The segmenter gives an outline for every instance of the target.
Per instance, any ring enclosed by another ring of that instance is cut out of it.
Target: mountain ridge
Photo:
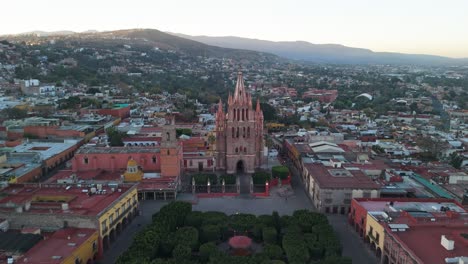
[[[193,36],[184,34],[167,32],[168,33],[201,42],[206,44],[224,47],[252,50],[267,52],[290,59],[310,62],[348,64],[369,64],[373,63],[390,64],[468,64],[468,58],[454,58],[437,55],[419,54],[412,54],[392,52],[375,52],[369,49],[349,47],[341,44],[316,44],[301,40],[295,41],[273,41],[250,38],[245,38],[233,36],[221,36],[217,37],[207,36]]]
[[[103,31],[89,30],[82,32],[75,32],[66,30],[49,32],[45,31],[34,31],[11,35],[2,35],[0,38],[16,38],[32,36],[42,38],[67,38],[80,38],[84,36],[97,39],[102,36],[117,35],[125,35],[136,39],[140,38],[143,42],[149,39],[155,44],[168,48],[174,47],[197,56],[203,55],[224,56],[230,57],[240,55],[241,57],[276,56],[306,63],[358,64],[403,64],[426,65],[468,65],[468,58],[453,58],[436,55],[399,53],[395,52],[375,52],[369,49],[350,47],[340,44],[316,44],[301,40],[293,41],[273,41],[233,36],[193,36],[184,34],[160,31],[156,29],[122,29],[111,31]]]

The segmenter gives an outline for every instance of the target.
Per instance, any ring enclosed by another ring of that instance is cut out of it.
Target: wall
[[[0,218],[9,220],[11,229],[20,229],[23,227],[34,227],[43,229],[48,230],[55,230],[60,229],[64,227],[65,223],[70,227],[85,228],[97,229],[95,218],[92,216],[85,216],[66,214],[60,213],[56,214],[46,213],[33,213],[25,212],[21,213],[13,212],[0,212]]]
[[[113,171],[125,170],[127,167],[127,163],[130,158],[134,159],[142,169],[144,171],[161,171],[161,162],[160,153],[152,152],[146,153],[106,153],[92,154],[76,153],[72,160],[72,169],[74,172],[79,171],[86,171],[100,169],[104,170]],[[157,159],[153,163],[153,157]],[[86,163],[85,157],[89,161]]]

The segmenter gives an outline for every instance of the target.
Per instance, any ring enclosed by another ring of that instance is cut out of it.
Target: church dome
[[[127,164],[127,167],[133,167],[138,166],[137,162],[133,159],[130,159]]]

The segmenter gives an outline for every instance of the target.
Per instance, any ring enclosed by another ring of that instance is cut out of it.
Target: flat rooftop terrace
[[[455,203],[437,199],[432,199],[435,201],[415,201],[415,199],[410,200],[406,201],[399,201],[395,199],[391,199],[385,200],[382,199],[378,200],[358,201],[360,205],[364,207],[368,212],[373,211],[383,211],[388,210],[397,212],[398,211],[412,211],[435,212],[441,212],[441,206],[447,207],[451,210],[459,213],[463,213],[466,211],[464,209]],[[388,204],[393,200],[393,206]]]
[[[91,194],[91,187],[76,187],[79,185],[39,184],[13,184],[8,187],[0,191],[4,197],[0,199],[0,212],[14,212],[17,207],[26,205],[29,201],[31,204],[30,209],[26,212],[36,213],[83,215],[94,216],[99,214],[115,201],[124,196],[127,191],[133,187],[126,185],[120,185],[112,191],[110,187],[103,185],[101,194]],[[68,203],[68,210],[62,210],[62,203]]]
[[[18,153],[27,152],[35,152],[40,154],[42,159],[46,160],[57,154],[61,153],[70,148],[76,145],[78,142],[74,140],[67,140],[61,143],[53,142],[26,142],[13,148],[13,151]]]

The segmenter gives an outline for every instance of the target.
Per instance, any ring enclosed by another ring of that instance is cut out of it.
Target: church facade
[[[242,73],[240,71],[237,76],[237,81],[234,93],[233,95],[229,94],[227,108],[226,112],[224,112],[223,105],[220,99],[216,116],[216,167],[220,170],[226,170],[227,174],[240,173],[252,173],[262,165],[264,153],[263,126],[263,113],[260,107],[259,101],[257,100],[255,109],[253,108],[251,95],[245,89]]]

